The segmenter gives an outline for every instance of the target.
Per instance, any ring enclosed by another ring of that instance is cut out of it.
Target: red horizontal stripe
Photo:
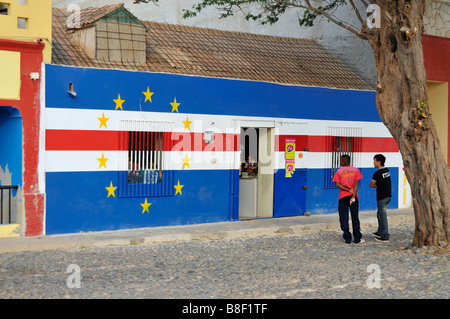
[[[362,152],[399,152],[398,144],[397,143],[394,138],[389,138],[369,137],[364,137],[362,143]]]
[[[88,151],[101,150],[105,151],[128,150],[127,132],[115,131],[111,131],[65,130],[46,130],[46,150],[53,151],[66,151],[73,150]],[[204,143],[204,133],[178,132],[173,132],[166,135],[167,140],[164,144],[164,151],[240,151],[240,135],[234,134],[214,133],[214,143]],[[328,136],[285,135],[275,136],[275,149],[280,152],[285,152],[285,138],[292,138],[296,140],[296,151],[304,151],[307,147],[309,152],[330,152]],[[393,138],[379,137],[361,137],[361,152],[375,153],[390,152],[398,152],[399,150],[396,142]]]
[[[81,150],[79,151],[102,150],[107,151],[120,150],[119,145],[119,131],[95,131],[73,130],[46,130],[46,150],[53,151],[58,151]]]
[[[46,150],[51,151],[93,151],[97,150],[112,151],[128,150],[128,137],[127,132],[119,131],[99,131],[77,130],[46,130]],[[163,151],[240,151],[239,135],[218,133],[214,133],[214,143],[204,143],[204,133],[179,132],[167,133]]]
[[[276,149],[280,152],[284,152],[286,143],[285,142],[286,138],[296,138],[296,151],[304,151],[307,147],[309,152],[330,152],[331,148],[329,140],[330,136],[321,136],[291,135],[280,135],[278,139],[276,138],[275,145],[276,143]],[[373,153],[380,152],[378,153],[387,152],[398,152],[399,150],[397,143],[394,138],[384,137],[361,137],[361,152]]]
[[[296,151],[304,151],[304,148],[308,147],[308,140],[309,136],[305,135],[278,135],[280,136],[275,136],[275,149],[281,152],[285,151],[286,144],[285,140],[288,139],[295,139],[296,141]]]
[[[169,151],[240,151],[240,144],[239,135],[234,134],[214,133],[214,143],[205,143],[204,138],[204,133],[176,132],[172,132],[174,133],[169,133],[169,144],[168,142]]]

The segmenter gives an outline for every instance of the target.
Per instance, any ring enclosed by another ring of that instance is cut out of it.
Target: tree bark
[[[428,94],[426,72],[424,65],[421,38],[425,1],[416,0],[412,1],[384,1],[381,7],[382,16],[380,28],[372,30],[365,30],[368,40],[374,51],[378,80],[376,103],[381,119],[397,142],[404,162],[405,173],[411,188],[415,218],[415,230],[413,242],[413,246],[436,246],[443,245],[449,247],[450,237],[450,172],[446,165],[428,103]]]

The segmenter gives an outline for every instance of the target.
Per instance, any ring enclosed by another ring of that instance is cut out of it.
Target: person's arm
[[[356,196],[358,191],[359,185],[359,180],[356,180],[355,183],[355,185],[353,189],[353,194],[352,198],[353,200]]]
[[[376,183],[379,178],[378,179],[379,171],[378,171],[374,173],[371,181],[369,185],[370,188],[377,188],[377,187]]]
[[[342,190],[344,191],[351,192],[352,192],[352,189],[349,188],[344,186],[339,182],[335,182],[337,187]]]
[[[355,198],[357,194],[359,185],[359,180],[356,180],[355,183],[354,187],[352,191],[353,194],[350,200],[350,205],[351,205],[355,202]]]

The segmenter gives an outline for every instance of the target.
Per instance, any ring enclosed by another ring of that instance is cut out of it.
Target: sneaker
[[[375,237],[380,237],[380,234],[378,232],[374,232],[371,234]]]
[[[361,244],[366,242],[364,241],[366,240],[362,239],[359,241],[354,243],[357,244]]]
[[[381,237],[375,237],[375,240],[379,242],[389,242],[389,239]]]

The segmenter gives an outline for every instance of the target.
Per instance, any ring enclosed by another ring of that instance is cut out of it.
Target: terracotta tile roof
[[[110,68],[152,72],[159,72],[225,78],[230,78],[300,85],[365,90],[373,89],[354,73],[340,60],[315,41],[299,39],[249,34],[142,21],[147,27],[147,60],[145,64],[137,64],[97,60],[89,57],[71,38],[71,31],[66,29],[67,18],[71,13],[61,9],[53,8],[53,64],[70,65],[83,67]],[[85,24],[91,23],[118,8],[121,4],[82,10],[81,22]]]

